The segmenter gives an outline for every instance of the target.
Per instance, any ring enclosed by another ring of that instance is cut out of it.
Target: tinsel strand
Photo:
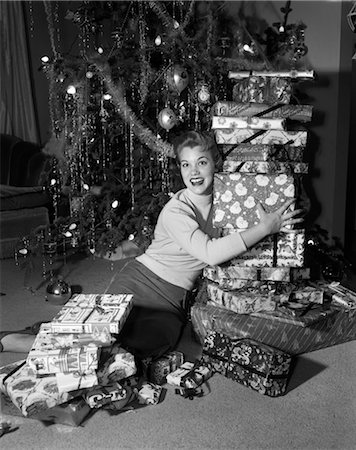
[[[50,36],[50,40],[52,51],[55,57],[55,59],[58,59],[59,55],[56,48],[55,37],[55,30],[54,26],[53,13],[51,3],[53,2],[49,1],[43,0],[44,5],[47,19],[49,35]]]

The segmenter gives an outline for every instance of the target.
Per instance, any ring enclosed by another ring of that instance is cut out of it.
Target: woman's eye
[[[200,160],[200,165],[206,165],[207,163],[207,161],[206,160],[202,160],[201,162]]]

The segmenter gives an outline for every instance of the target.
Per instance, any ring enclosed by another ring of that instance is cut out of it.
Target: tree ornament
[[[70,285],[64,281],[60,276],[49,283],[46,289],[46,301],[50,302],[50,303],[58,305],[62,305],[66,303],[70,298],[72,293]]]
[[[209,87],[207,83],[200,83],[202,84],[198,85],[198,90],[197,95],[199,102],[205,104],[209,103],[210,99],[210,92]]]
[[[177,90],[179,94],[188,86],[189,82],[189,75],[187,71],[183,66],[176,64],[168,70],[167,76],[167,80],[168,84],[173,90]]]
[[[176,124],[177,122],[177,118],[175,112],[170,108],[166,107],[159,113],[158,117],[158,121],[161,127],[168,131],[169,130],[173,128]]]

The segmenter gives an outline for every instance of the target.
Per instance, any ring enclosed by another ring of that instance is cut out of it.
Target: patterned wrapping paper
[[[173,351],[164,355],[160,358],[154,361],[143,361],[144,369],[146,376],[147,380],[155,384],[161,385],[166,383],[168,374],[178,369],[184,362],[184,353],[177,351]]]
[[[69,373],[74,372],[82,374],[92,372],[98,367],[98,356],[99,348],[94,344],[90,344],[85,346],[73,348],[47,349],[44,351],[36,348],[32,348],[29,353],[27,359],[27,364],[39,375],[61,373]]]
[[[303,162],[305,147],[295,147],[287,145],[269,144],[255,144],[243,143],[241,144],[219,144],[218,146],[226,160],[235,161],[269,161],[292,162]]]
[[[234,128],[243,129],[259,130],[261,129],[266,130],[270,129],[283,130],[285,129],[285,120],[278,118],[264,118],[253,116],[248,117],[240,116],[236,117],[218,116],[213,116],[212,118],[211,129],[236,129]]]
[[[99,367],[96,372],[98,379],[98,383],[101,385],[108,385],[114,382],[120,381],[136,374],[137,369],[134,356],[129,352],[122,348],[121,348],[119,344],[114,344],[110,350],[108,350],[108,354],[103,356],[100,360]]]
[[[220,172],[214,174],[213,203],[213,225],[218,228],[228,228],[245,229],[250,227],[259,223],[257,211],[257,202],[260,202],[264,208],[268,213],[274,211],[284,204],[286,200],[296,197],[296,182],[292,174],[254,174],[226,173]],[[293,205],[289,208],[292,209]]]
[[[275,77],[251,76],[236,83],[233,89],[232,97],[234,102],[248,102],[265,103],[270,105],[277,103],[289,104],[292,92],[292,84],[291,80],[287,78]]]
[[[278,144],[282,145],[287,144],[296,147],[305,147],[307,143],[307,131],[296,131],[274,130],[260,130],[238,129],[215,129],[214,131],[215,139],[217,144],[239,144],[243,143],[258,144]]]
[[[98,409],[111,403],[121,400],[126,399],[128,395],[127,391],[122,385],[117,382],[109,385],[103,386],[96,386],[90,389],[84,394],[84,398],[87,404],[92,408]]]
[[[212,114],[219,116],[253,116],[257,114],[261,117],[266,118],[281,118],[285,119],[287,118],[302,122],[310,122],[312,117],[313,106],[309,105],[295,105],[287,104],[273,105],[276,109],[272,109],[270,105],[261,103],[249,102],[251,103],[242,103],[230,101],[217,101],[212,108]]]
[[[96,335],[103,333],[111,333],[118,334],[121,330],[124,323],[133,306],[131,294],[122,294],[114,295],[108,294],[104,295],[88,294],[79,294],[72,298],[59,312],[50,322],[51,332],[58,333],[92,333]]]
[[[290,301],[294,301],[300,303],[312,303],[323,304],[324,302],[324,290],[315,288],[316,287],[311,286],[307,286],[292,292],[290,297]]]
[[[292,356],[280,350],[250,339],[232,339],[222,333],[213,331],[208,333],[204,340],[203,351],[203,361],[207,361],[211,363],[214,371],[234,380],[262,394],[274,397],[282,395],[285,393],[291,368]]]
[[[240,315],[228,310],[211,305],[194,304],[191,310],[191,317],[193,328],[202,343],[208,331],[219,331],[233,338],[250,338],[279,349],[293,355],[306,353],[356,339],[356,310],[346,310],[331,306],[329,311],[320,311],[319,320],[315,319],[311,326],[300,326],[301,317],[295,319],[294,324],[291,317],[290,322],[278,320],[278,317],[274,317],[275,312],[267,313],[255,313],[265,315],[265,317],[255,317],[251,315]]]
[[[86,389],[98,384],[97,376],[95,372],[87,373],[81,373],[83,374],[72,372],[74,373],[56,373],[55,376],[58,390],[60,394],[68,392],[76,391],[77,390]]]
[[[289,295],[276,295],[272,292],[263,292],[262,289],[257,289],[253,292],[240,291],[226,291],[222,289],[216,284],[212,282],[207,282],[207,293],[208,303],[217,306],[233,311],[239,314],[249,314],[253,312],[264,311],[274,311],[278,302],[288,301]]]
[[[159,403],[163,389],[162,387],[156,384],[149,382],[144,382],[138,392],[137,395],[138,400],[139,404],[151,405],[155,405]]]
[[[238,280],[250,282],[255,281],[281,281],[290,282],[310,279],[310,268],[278,267],[267,267],[263,268],[253,267],[245,267],[233,266],[228,263],[224,265],[212,266],[205,267],[203,271],[203,276],[213,281],[218,283],[222,281],[233,280]]]
[[[223,163],[223,171],[233,173],[237,172],[242,173],[253,173],[270,174],[289,173],[308,174],[308,163],[298,162],[290,162],[268,161],[235,161],[230,159],[226,159]]]
[[[194,363],[186,361],[179,368],[172,372],[167,375],[167,383],[171,385],[179,387],[180,385],[181,387],[181,382],[183,377],[190,373],[194,366]]]
[[[52,376],[37,378],[36,373],[27,365],[25,359],[4,367],[0,369],[0,388],[2,392],[10,398],[13,403],[20,411],[23,415],[29,417],[47,409],[66,402],[80,395],[80,391],[72,392],[60,392],[58,388],[56,377]]]

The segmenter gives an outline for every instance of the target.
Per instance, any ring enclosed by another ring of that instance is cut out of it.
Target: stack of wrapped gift
[[[60,413],[61,417],[67,412],[71,415],[80,414],[81,418],[85,410],[83,393],[94,386],[107,387],[115,383],[136,373],[134,356],[114,343],[115,335],[119,333],[132,307],[132,294],[104,295],[91,295],[81,294],[75,296],[66,303],[52,321],[42,325],[26,360],[0,370],[0,387],[2,392],[9,397],[24,416],[46,419],[47,415],[55,417],[59,412],[53,408],[79,398],[79,404],[72,408],[61,408]],[[127,395],[127,390],[116,384],[115,395],[110,396],[116,401],[120,395]]]
[[[337,311],[326,302],[323,287],[313,285],[309,282],[310,272],[304,265],[305,230],[296,228],[292,233],[281,233],[267,237],[241,255],[218,267],[205,268],[203,286],[191,311],[192,322],[201,340],[212,330],[225,333],[230,337],[247,337],[270,345],[292,354],[298,354],[355,338],[355,332],[350,311]],[[220,229],[221,235],[242,231],[258,223],[257,206],[258,201],[267,212],[274,211],[290,198],[300,198],[303,177],[308,173],[308,165],[303,161],[307,140],[307,133],[302,124],[311,121],[312,107],[308,105],[295,105],[290,103],[293,87],[292,76],[295,78],[314,75],[310,73],[299,74],[294,72],[284,74],[266,73],[262,74],[238,73],[229,78],[237,78],[232,101],[219,101],[213,106],[212,128],[224,159],[222,171],[215,174],[213,200],[213,225]],[[287,129],[293,122],[293,130]]]

